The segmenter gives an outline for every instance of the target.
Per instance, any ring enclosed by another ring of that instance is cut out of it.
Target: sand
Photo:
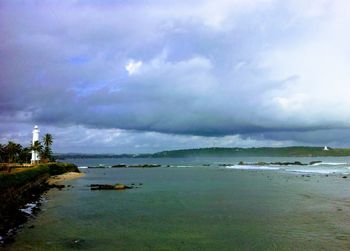
[[[85,175],[84,173],[70,172],[59,175],[56,175],[49,178],[48,183],[51,184],[56,184],[64,181],[81,177]]]

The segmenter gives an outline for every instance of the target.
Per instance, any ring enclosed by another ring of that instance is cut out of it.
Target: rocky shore
[[[88,166],[88,168],[152,168],[161,167],[161,165],[159,164],[127,164],[114,164],[116,165],[108,166],[101,165],[95,166]]]
[[[311,161],[308,163],[303,163],[299,161],[287,162],[249,162],[245,162],[241,161],[237,164],[240,165],[259,166],[305,166],[319,164],[323,162],[321,161]],[[234,164],[219,164],[219,166],[231,166]]]
[[[0,226],[0,248],[5,246],[13,241],[17,231],[27,220],[29,217],[33,217],[40,209],[42,194],[51,188],[57,188],[61,187],[57,183],[70,178],[80,177],[82,175],[79,170],[75,165],[66,163],[49,163],[38,165],[19,172],[7,173],[0,173],[0,213],[1,217]]]

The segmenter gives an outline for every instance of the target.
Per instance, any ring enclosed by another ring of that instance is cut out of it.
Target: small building
[[[326,151],[330,150],[329,149],[326,145],[323,150]]]

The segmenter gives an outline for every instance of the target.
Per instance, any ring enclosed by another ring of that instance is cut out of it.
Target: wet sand
[[[65,181],[68,180],[79,178],[85,175],[84,173],[70,172],[59,175],[56,175],[49,178],[48,183],[50,185],[60,183]]]

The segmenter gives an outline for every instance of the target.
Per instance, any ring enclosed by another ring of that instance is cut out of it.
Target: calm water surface
[[[252,170],[248,168],[235,166],[241,159],[246,162],[267,161],[296,161],[309,162],[316,158],[210,158],[187,159],[86,159],[68,160],[81,166],[102,165],[109,165],[121,163],[159,163],[164,167],[147,169],[137,168],[116,169],[112,168],[90,169],[80,169],[87,174],[82,178],[65,182],[73,186],[60,191],[52,190],[46,196],[47,200],[42,207],[42,212],[21,230],[16,241],[10,250],[207,250],[350,250],[350,179],[341,178],[350,172],[350,158],[321,158],[325,164],[299,167],[290,166],[277,169],[273,167],[269,170]],[[136,184],[139,188],[122,191],[91,191],[88,186],[93,183],[110,183]],[[218,166],[225,163],[233,165],[229,167]],[[31,224],[36,227],[30,229]]]

